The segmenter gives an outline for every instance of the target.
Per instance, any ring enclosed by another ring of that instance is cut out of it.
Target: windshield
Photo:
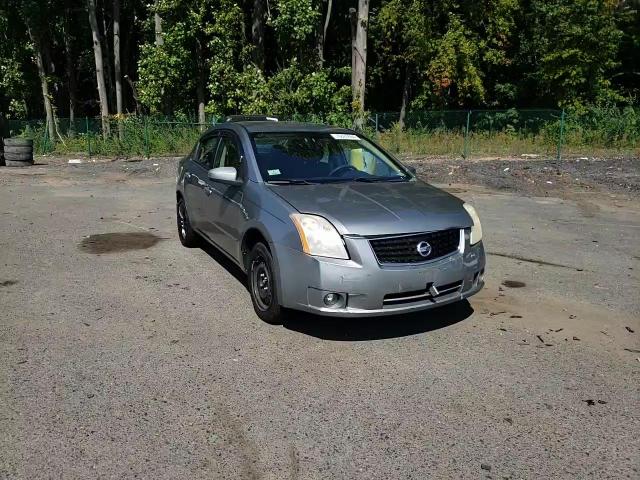
[[[267,182],[279,184],[300,183],[322,183],[346,181],[406,181],[412,177],[396,162],[370,142],[356,134],[334,133],[310,133],[292,132],[290,133],[259,133],[253,135],[257,162],[263,179]]]

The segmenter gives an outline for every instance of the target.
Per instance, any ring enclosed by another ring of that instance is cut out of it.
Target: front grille
[[[426,300],[430,300],[435,301],[437,298],[454,293],[458,293],[462,287],[463,283],[462,280],[448,284],[437,286],[432,292],[431,288],[433,284],[428,284],[424,290],[388,294],[384,296],[383,303],[385,305],[393,305],[411,303]]]
[[[445,256],[454,252],[458,249],[460,240],[460,229],[450,229],[447,230],[399,236],[378,238],[373,238],[369,240],[373,250],[379,262],[383,264],[388,263],[394,264],[405,263],[419,263]],[[417,247],[422,242],[428,242],[431,247],[431,253],[427,256],[419,255]]]

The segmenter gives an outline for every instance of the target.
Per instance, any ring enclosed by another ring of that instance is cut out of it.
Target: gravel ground
[[[422,176],[436,183],[457,183],[483,185],[493,189],[511,191],[526,195],[563,197],[570,193],[580,192],[607,191],[628,196],[637,196],[640,192],[640,159],[624,157],[604,159],[600,158],[576,157],[560,161],[554,160],[530,160],[518,158],[508,159],[485,159],[473,160],[413,157],[406,157],[407,163],[414,165]]]
[[[487,287],[468,302],[425,313],[397,317],[345,321],[298,315],[281,327],[264,324],[254,315],[242,275],[214,249],[183,249],[175,234],[173,175],[175,164],[171,159],[66,164],[66,159],[46,159],[28,170],[0,169],[0,479],[73,478],[421,479],[432,478],[638,478],[640,442],[640,274],[640,204],[637,197],[637,164],[581,162],[556,165],[567,184],[546,187],[548,164],[527,161],[472,163],[415,160],[421,173],[479,207],[488,255]],[[525,171],[536,182],[545,182],[541,191],[526,189]],[[501,168],[524,173],[497,179]],[[578,170],[587,187],[569,181]]]

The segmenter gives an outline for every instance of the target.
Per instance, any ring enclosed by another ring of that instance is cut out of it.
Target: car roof
[[[316,133],[353,133],[352,130],[321,124],[283,121],[233,121],[218,124],[211,128],[207,133],[217,130],[227,128],[231,128],[235,130],[234,126],[241,127],[249,133],[282,133],[293,132]]]

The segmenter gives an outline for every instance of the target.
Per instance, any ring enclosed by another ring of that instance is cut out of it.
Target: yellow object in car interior
[[[368,152],[364,152],[363,149],[352,149],[350,156],[350,165],[351,165],[360,171],[368,173],[372,175],[375,174],[375,162],[373,156]]]

